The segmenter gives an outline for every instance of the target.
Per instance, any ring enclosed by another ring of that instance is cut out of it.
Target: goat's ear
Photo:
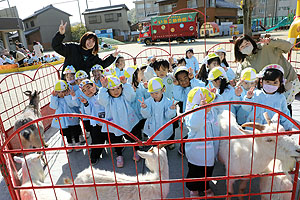
[[[253,124],[254,126],[254,128],[260,130],[258,131],[263,131],[265,128],[265,126],[261,124],[257,123],[254,124],[253,122],[248,122],[246,123],[241,125],[241,127],[248,127],[253,128]]]
[[[21,157],[15,156],[14,157],[15,162],[20,163],[26,162],[25,161],[25,159]]]
[[[41,93],[41,91],[40,91],[36,94],[40,95]]]
[[[153,153],[149,152],[140,151],[138,150],[137,152],[139,156],[143,158],[144,159],[146,159],[152,157]]]
[[[245,130],[240,127],[239,126],[239,130],[245,134],[249,135],[247,134],[253,134],[253,131]],[[253,127],[253,126],[252,125],[252,127]]]
[[[25,95],[30,97],[32,93],[31,91],[25,91],[24,93]]]

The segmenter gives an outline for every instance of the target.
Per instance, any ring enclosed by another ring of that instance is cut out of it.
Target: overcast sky
[[[30,15],[34,13],[34,11],[38,10],[50,4],[53,4],[53,6],[66,12],[72,15],[70,18],[70,23],[80,22],[78,5],[78,1],[76,0],[9,0],[10,6],[16,6],[19,14],[19,18],[23,19]],[[88,0],[88,8],[94,8],[108,6],[110,5],[110,1],[108,0]],[[113,5],[122,4],[126,4],[129,9],[135,8],[134,7],[134,5],[133,0],[111,0],[111,4]],[[87,7],[86,0],[79,0],[80,8],[82,14]],[[8,4],[7,0],[2,1],[4,2],[0,2],[0,9],[8,8]],[[82,19],[84,23],[84,19],[82,15]]]

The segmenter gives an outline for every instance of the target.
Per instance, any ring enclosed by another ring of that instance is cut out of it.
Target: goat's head
[[[145,163],[151,172],[158,172],[160,168],[162,170],[167,169],[168,165],[167,153],[165,148],[161,146],[157,147],[153,147],[146,152],[142,151],[137,151],[139,156],[145,159]],[[160,166],[158,162],[158,161],[160,161]]]
[[[266,150],[264,153],[274,157],[275,153],[275,149],[277,148],[276,154],[276,158],[282,161],[284,170],[291,170],[294,166],[296,159],[300,158],[300,147],[298,142],[295,138],[288,135],[281,135],[281,134],[276,138],[276,136],[257,137],[255,141],[260,141],[264,143],[264,148],[265,146]],[[255,127],[256,130],[255,133],[273,133],[276,135],[277,132],[285,132],[285,130],[282,125],[278,124],[279,115],[276,113],[271,120],[268,115],[265,111],[264,116],[267,122],[268,123],[264,125],[257,123],[249,122],[242,125],[242,127]],[[252,131],[248,131],[248,132],[252,134]],[[277,139],[277,144],[276,146],[276,141]]]
[[[29,172],[32,180],[37,180],[41,182],[44,182],[45,178],[42,160],[41,161],[42,154],[33,153],[25,156],[25,160],[23,157],[14,156],[14,158],[15,162],[23,164],[22,165],[22,175],[23,183],[29,180]],[[25,161],[26,159],[26,163]],[[27,166],[26,165],[27,162]],[[26,167],[28,166],[28,168]]]
[[[34,105],[37,109],[39,104],[40,98],[40,96],[39,96],[41,92],[40,90],[39,92],[35,90],[32,94],[32,91],[25,91],[24,94],[29,97],[30,103],[30,105]]]

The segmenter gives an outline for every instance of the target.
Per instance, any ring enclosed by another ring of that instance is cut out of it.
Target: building
[[[121,5],[116,5],[96,8],[90,9],[86,9],[83,13],[86,26],[89,31],[92,31],[106,29],[112,29],[114,38],[120,40],[127,40],[130,34],[130,27],[131,23],[128,21],[128,17],[127,12],[129,10],[125,4],[119,4]]]
[[[253,10],[252,17],[255,18],[264,18],[265,16],[268,17],[277,17],[288,16],[289,13],[295,13],[296,6],[297,4],[297,0],[257,0],[256,4]]]
[[[155,3],[157,1],[155,0],[137,0],[132,3],[135,3],[136,18],[138,22],[145,20],[145,18],[150,17],[148,16],[153,16],[158,15],[159,11],[159,5]]]
[[[64,41],[71,41],[71,33],[70,22],[69,18],[71,15],[61,10],[56,8],[51,4],[41,9],[36,11],[31,15],[23,20],[25,28],[25,34],[29,50],[32,50],[33,41],[37,41],[41,43],[46,51],[52,49],[51,45],[52,39],[57,31],[62,20],[67,23],[65,37]],[[18,36],[13,36],[16,37]]]
[[[24,29],[22,21],[19,17],[18,12],[15,6],[14,7],[8,8],[1,10],[0,11],[0,29],[1,39],[0,50],[2,50],[5,48],[9,50],[13,50],[15,49],[15,45],[11,42],[9,40],[9,34],[12,32],[16,32],[19,36],[18,40],[26,47],[27,47],[27,45],[23,29]]]
[[[238,18],[238,10],[241,8],[236,5],[232,3],[228,2],[224,0],[206,0],[207,4],[205,5],[203,0],[157,0],[156,3],[159,4],[159,15],[168,15],[178,10],[185,8],[191,8],[196,9],[200,11],[207,16],[206,19],[208,22],[216,22],[218,25],[222,22],[231,22],[236,23]],[[203,15],[199,15],[200,21],[202,24],[204,21],[204,17]],[[185,12],[195,12],[193,11],[184,10],[179,12]],[[205,12],[205,8],[206,6],[206,10]]]

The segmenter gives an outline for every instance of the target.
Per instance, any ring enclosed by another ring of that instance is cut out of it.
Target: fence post
[[[8,189],[12,199],[14,200],[18,198],[17,197],[13,188],[13,185],[11,177],[9,174],[6,164],[5,159],[1,151],[0,156],[0,165],[1,173],[6,183],[6,185]],[[3,146],[2,148],[4,148]]]

